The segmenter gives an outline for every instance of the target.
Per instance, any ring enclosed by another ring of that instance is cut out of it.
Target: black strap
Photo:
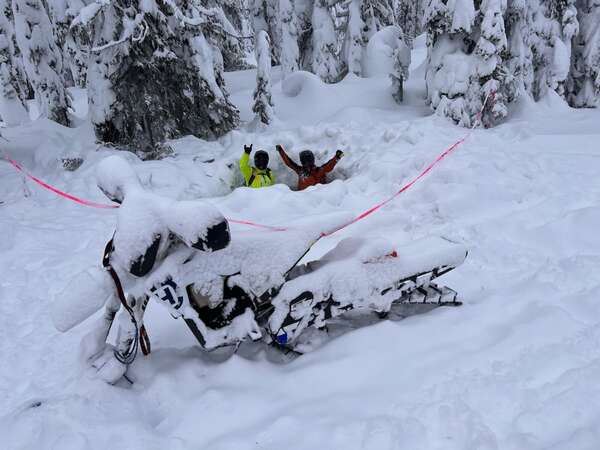
[[[110,263],[110,258],[114,250],[113,239],[111,239],[106,245],[102,261],[103,265],[110,275],[113,280],[120,302],[129,314],[136,329],[136,334],[133,345],[125,356],[122,362],[128,364],[134,360],[137,349],[138,341],[144,355],[148,355],[151,351],[150,341],[144,325],[139,327],[132,308],[127,303],[122,285],[118,275]]]

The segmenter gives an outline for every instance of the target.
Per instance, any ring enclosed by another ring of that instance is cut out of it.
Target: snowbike
[[[178,272],[169,274],[161,280],[154,279],[148,296],[169,308],[173,317],[182,317],[202,348],[209,350],[225,346],[235,346],[246,340],[262,340],[280,349],[300,352],[303,333],[310,328],[323,329],[333,320],[353,310],[374,312],[381,319],[399,305],[436,307],[461,305],[456,292],[445,286],[438,285],[433,281],[463,263],[468,253],[463,246],[443,238],[427,238],[399,246],[380,240],[373,242],[365,239],[349,238],[342,241],[322,257],[304,264],[302,259],[314,240],[316,232],[290,230],[282,233],[264,232],[244,232],[234,235],[230,246],[214,254],[197,252],[189,257],[178,257],[183,261]]]
[[[450,288],[436,284],[435,280],[461,264],[468,254],[464,246],[443,238],[427,238],[401,245],[379,238],[345,238],[319,257],[312,258],[309,252],[317,241],[323,244],[323,231],[337,229],[352,218],[344,214],[321,215],[294,220],[294,226],[282,231],[242,229],[230,230],[228,223],[219,211],[205,202],[191,201],[175,201],[147,192],[128,163],[122,157],[112,156],[102,161],[97,167],[98,187],[112,200],[120,204],[115,232],[106,247],[103,260],[104,271],[98,267],[86,269],[75,277],[53,302],[52,317],[57,330],[66,332],[104,307],[104,314],[98,318],[82,341],[82,353],[106,381],[114,382],[122,376],[136,356],[138,345],[144,353],[150,353],[150,342],[144,326],[144,312],[149,301],[154,300],[165,306],[173,317],[183,319],[203,349],[210,350],[225,346],[237,346],[246,340],[263,341],[285,351],[303,352],[302,337],[314,330],[324,329],[341,317],[357,311],[374,312],[379,321],[399,306],[416,306],[426,310],[440,306],[458,306],[457,294]],[[115,336],[115,345],[109,344],[111,330]]]

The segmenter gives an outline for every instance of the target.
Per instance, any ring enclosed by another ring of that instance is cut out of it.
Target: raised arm
[[[300,166],[291,159],[286,153],[281,145],[276,145],[276,148],[279,154],[285,165],[286,165],[291,169],[298,173],[301,171],[301,166]]]
[[[342,151],[341,150],[337,150],[335,155],[326,163],[319,168],[324,171],[326,173],[331,172],[335,167],[338,162],[343,156],[344,155]]]
[[[240,170],[244,178],[246,184],[247,184],[252,174],[252,169],[249,163],[250,153],[252,149],[252,145],[248,146],[244,146],[244,151],[239,161]]]

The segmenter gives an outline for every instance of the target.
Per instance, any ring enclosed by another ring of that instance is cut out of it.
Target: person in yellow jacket
[[[252,145],[248,146],[244,144],[244,152],[239,162],[241,172],[244,178],[246,187],[259,188],[273,185],[275,182],[275,177],[271,170],[268,168],[269,158],[268,153],[262,150],[257,151],[254,156],[254,161],[255,167],[249,165],[249,161],[252,150]]]

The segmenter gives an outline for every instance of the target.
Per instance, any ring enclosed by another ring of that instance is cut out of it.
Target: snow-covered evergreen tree
[[[146,0],[139,4],[123,0],[93,3],[84,8],[74,23],[74,32],[82,42],[89,40],[93,57],[88,73],[88,91],[91,120],[99,140],[135,149],[145,158],[155,157],[161,143],[168,139],[190,134],[209,139],[217,138],[235,127],[238,122],[238,112],[228,99],[222,76],[222,61],[219,50],[210,44],[203,31],[207,27],[222,27],[222,31],[229,33],[222,10],[202,7],[197,0],[176,2],[172,0],[161,2]]]
[[[16,125],[24,122],[29,118],[25,106],[24,101],[27,97],[27,88],[24,74],[22,74],[20,56],[14,40],[14,29],[12,19],[12,10],[5,0],[0,0],[0,116],[4,122],[10,125]]]
[[[12,75],[10,71],[10,65],[6,62],[0,62],[0,117],[7,125],[17,125],[26,122],[28,119],[28,114],[24,105],[21,101],[16,91],[12,82]]]
[[[63,58],[54,36],[53,28],[43,3],[39,0],[12,0],[12,8],[14,16],[15,33],[16,41],[22,55],[23,64],[27,78],[33,89],[43,116],[66,126],[70,125],[68,110],[70,102],[62,76],[63,66]]]
[[[313,33],[312,19],[313,13],[313,8],[315,0],[294,0],[294,9],[296,17],[296,22],[298,30],[299,65],[301,70],[312,71],[313,51],[313,41],[312,37]]]
[[[340,66],[338,58],[337,43],[337,36],[333,17],[327,0],[316,0],[313,6],[312,23],[312,72],[319,76],[322,80],[328,83],[332,83],[338,81],[340,74]]]
[[[575,0],[531,0],[533,30],[532,39],[532,46],[534,73],[533,94],[536,100],[545,95],[548,89],[555,90],[560,96],[565,96],[565,85],[570,67],[572,41],[578,30],[577,12],[575,6]]]
[[[366,42],[364,33],[365,25],[362,14],[363,10],[363,0],[351,0],[348,6],[348,17],[344,42],[344,61],[348,71],[358,76],[362,76],[362,61],[364,49]]]
[[[360,76],[369,73],[368,63],[365,59],[366,47],[375,34],[383,29],[397,24],[396,14],[401,14],[398,0],[352,0],[347,3],[346,15],[347,19],[342,27],[344,31],[343,42],[343,61],[346,70]],[[399,37],[403,44],[412,45],[412,40],[414,36],[410,36],[400,27],[403,34]],[[395,74],[400,76],[402,69],[399,65],[392,75],[393,80]],[[394,44],[392,48],[398,48]],[[395,78],[397,82],[400,78]],[[399,91],[395,88],[395,92]]]
[[[284,77],[295,71],[299,70],[300,57],[298,44],[299,34],[297,17],[292,0],[279,0],[278,5],[278,13],[280,28],[279,34],[281,39],[280,48],[280,59],[282,75]]]
[[[259,121],[265,124],[269,124],[274,117],[273,104],[271,96],[271,79],[270,75],[271,67],[271,62],[270,41],[266,31],[263,30],[258,33],[256,43],[256,54],[257,66],[256,87],[253,96],[254,101],[253,110]]]
[[[473,54],[475,59],[474,64],[474,76],[481,88],[469,90],[469,109],[471,114],[481,110],[486,99],[493,95],[495,100],[486,105],[482,119],[486,126],[490,126],[502,119],[508,114],[506,102],[507,90],[505,83],[507,70],[504,58],[507,48],[507,42],[503,14],[506,3],[501,0],[483,0],[480,11],[484,15],[480,27],[480,35]]]
[[[361,7],[362,19],[365,25],[364,32],[364,38],[367,42],[376,32],[388,26],[395,24],[395,8],[394,4],[396,0],[363,0]]]
[[[413,39],[421,33],[421,25],[423,10],[423,0],[397,0],[395,11],[396,22],[402,29],[405,35],[404,38],[405,42],[411,43]]]
[[[506,34],[504,18],[507,7],[507,0],[482,0],[477,11],[472,0],[458,0],[446,3],[439,0],[430,0],[425,13],[425,23],[428,33],[428,65],[426,77],[428,100],[437,113],[447,116],[462,126],[472,126],[479,112],[484,108],[482,118],[483,124],[490,127],[508,115],[508,103],[517,97],[514,75],[511,71],[521,56],[516,54],[511,56]],[[511,22],[511,26],[518,27],[522,25],[517,18]],[[515,51],[519,50],[515,42]],[[520,44],[525,45],[521,39]]]
[[[578,0],[577,6],[580,29],[578,34],[574,40],[573,53],[569,83],[568,101],[574,107],[593,107],[600,104],[600,0]]]
[[[251,33],[244,34],[243,30],[248,28],[248,20],[245,19],[248,14],[244,11],[246,0],[207,0],[201,1],[195,0],[196,2],[213,11],[213,13],[206,16],[206,23],[203,27],[204,35],[211,45],[218,49],[224,70],[238,70],[246,67],[245,59],[247,46],[246,43],[251,37]]]
[[[261,31],[265,30],[271,39],[272,45],[271,49],[274,63],[280,63],[281,37],[281,25],[279,19],[279,0],[250,0],[250,10],[253,17],[253,23],[254,31],[256,35]]]
[[[74,40],[69,31],[72,21],[77,14],[85,5],[82,0],[63,0],[49,3],[50,13],[50,17],[57,46],[59,47],[63,58],[63,71],[62,76],[66,85],[74,86],[85,87],[87,67],[87,56],[83,54],[81,50]]]
[[[397,32],[397,45],[393,52],[393,71],[389,74],[392,81],[392,96],[397,103],[402,103],[404,96],[404,82],[409,78],[409,68],[411,61],[411,50],[408,44],[404,40],[405,34],[399,26],[396,26]]]
[[[456,0],[448,3],[442,0],[429,0],[424,15],[424,25],[427,31],[428,58],[426,75],[427,101],[436,112],[447,117],[464,126],[471,126],[473,116],[469,99],[476,97],[480,88],[479,80],[473,78],[473,63],[470,53],[475,44],[471,36],[476,16],[473,0]]]
[[[530,95],[532,91],[533,77],[533,65],[532,61],[533,57],[531,49],[531,35],[532,31],[531,22],[530,6],[528,0],[508,0],[505,16],[505,24],[508,50],[505,59],[505,89],[506,101],[510,103],[516,100],[520,95]]]
[[[270,37],[271,47],[271,51],[273,58],[273,62],[281,65],[282,72],[284,77],[293,72],[299,70],[301,62],[301,57],[299,45],[300,37],[300,23],[296,6],[303,0],[250,0],[255,34],[257,34],[261,31],[266,31]]]

